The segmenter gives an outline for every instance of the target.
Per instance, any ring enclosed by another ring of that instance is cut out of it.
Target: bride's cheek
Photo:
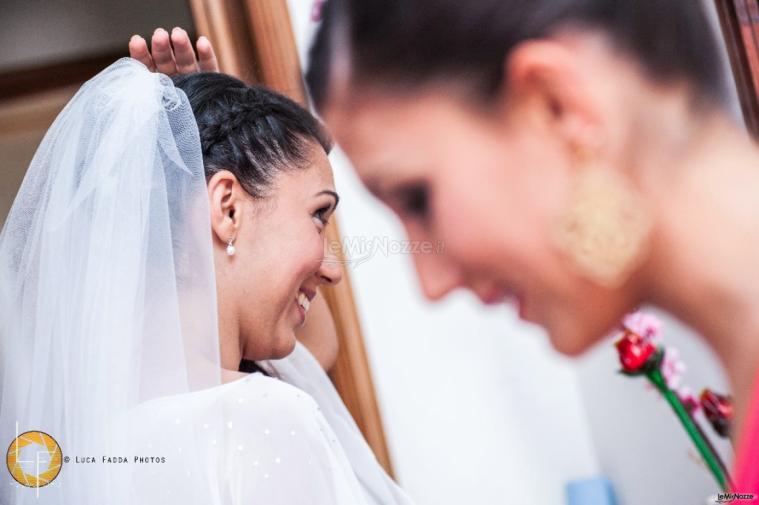
[[[325,240],[323,235],[318,233],[308,238],[308,240],[303,242],[300,254],[302,262],[303,271],[310,274],[315,274],[319,269],[324,258],[325,244]]]

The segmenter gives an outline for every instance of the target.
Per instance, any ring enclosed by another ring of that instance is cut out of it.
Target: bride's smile
[[[316,296],[316,292],[312,290],[305,291],[308,288],[301,287],[295,300],[298,310],[301,315],[301,320],[299,326],[305,323],[306,315],[310,306],[310,301]]]
[[[286,357],[295,346],[297,329],[305,323],[310,305],[317,294],[318,285],[338,283],[341,278],[341,266],[325,253],[328,249],[324,230],[338,203],[331,167],[324,147],[310,140],[301,147],[303,160],[273,172],[259,188],[248,192],[233,171],[222,169],[208,179],[208,189],[213,237],[223,361],[226,368],[234,370],[240,359],[259,360]],[[229,255],[230,238],[234,248],[234,254]]]
[[[228,322],[237,322],[242,357],[250,360],[284,357],[292,351],[296,341],[295,331],[305,323],[311,301],[317,296],[317,286],[324,284],[334,284],[341,279],[340,266],[332,259],[325,256],[326,247],[324,229],[337,203],[330,165],[323,148],[309,148],[310,164],[307,168],[287,171],[278,174],[272,187],[264,198],[256,199],[245,193],[229,172],[223,171],[214,175],[209,182],[209,196],[212,207],[212,224],[216,240],[215,256],[219,299],[220,323],[223,330]],[[235,236],[235,255],[229,256],[226,251],[227,242],[222,237]]]

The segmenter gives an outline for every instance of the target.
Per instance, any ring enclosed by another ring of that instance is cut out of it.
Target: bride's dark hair
[[[229,170],[235,175],[245,190],[254,197],[265,197],[275,177],[282,170],[302,168],[307,167],[309,150],[315,145],[320,146],[328,154],[332,145],[330,138],[318,120],[308,111],[286,97],[260,86],[250,86],[231,76],[219,73],[195,73],[172,78],[176,87],[183,90],[188,98],[199,129],[205,172],[207,179],[220,170]]]

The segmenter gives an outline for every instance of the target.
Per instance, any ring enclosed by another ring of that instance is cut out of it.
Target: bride
[[[331,142],[311,114],[283,96],[221,74],[196,74],[170,79],[127,57],[108,67],[79,90],[46,134],[30,166],[0,236],[0,358],[1,362],[0,439],[9,444],[7,460],[13,479],[2,479],[1,503],[112,504],[405,504],[409,499],[382,470],[317,360],[295,337],[320,286],[340,282],[340,270],[325,257],[324,227],[338,202],[327,154]]]

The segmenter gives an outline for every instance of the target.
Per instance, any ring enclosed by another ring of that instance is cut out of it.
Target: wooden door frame
[[[721,28],[734,77],[737,91],[743,116],[748,130],[754,139],[759,139],[759,5],[758,0],[714,0],[718,14]]]
[[[250,83],[259,83],[288,96],[305,107],[309,106],[303,82],[297,48],[286,0],[189,0],[198,35],[203,35],[213,42],[222,71],[236,76]],[[342,398],[380,463],[392,477],[393,471],[352,289],[349,272],[344,269],[342,282],[337,285],[321,289],[335,321],[340,348],[336,364],[330,373],[331,378]],[[330,244],[341,244],[339,228],[335,215],[325,231]],[[333,248],[341,265],[347,265],[341,248]]]

